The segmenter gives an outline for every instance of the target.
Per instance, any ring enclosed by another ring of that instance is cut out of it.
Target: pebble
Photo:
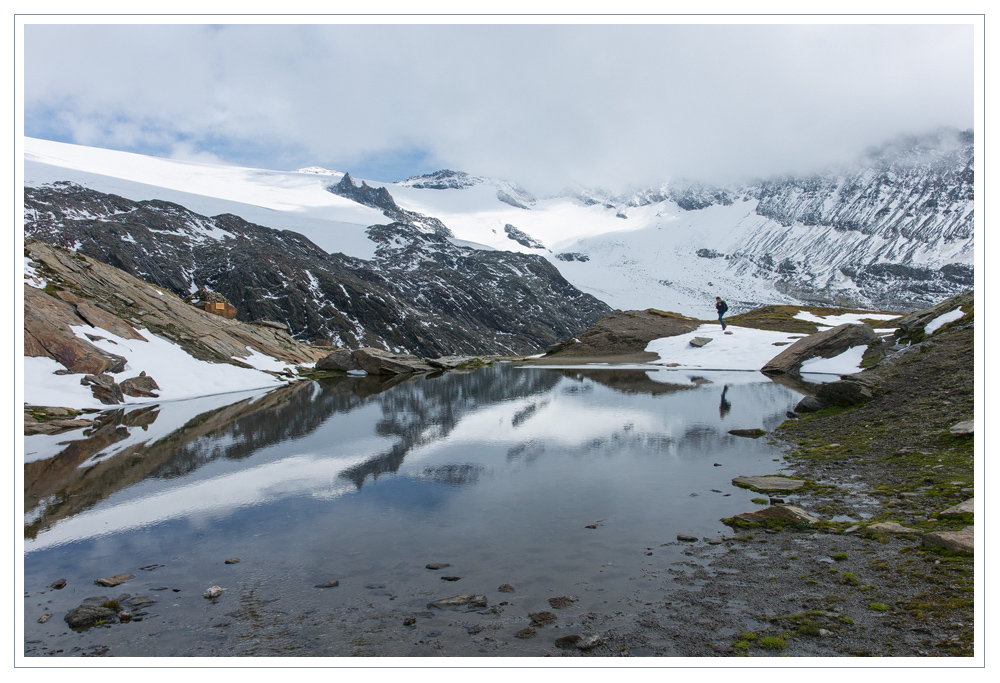
[[[537,633],[536,629],[530,627],[526,627],[514,633],[514,637],[522,639],[528,639],[536,637]]]
[[[443,580],[452,582],[457,581],[461,579],[461,577],[455,576],[442,576],[441,579]]]
[[[60,578],[49,585],[48,588],[59,590],[63,589],[67,584],[67,580],[63,578]]]
[[[223,562],[226,564],[235,564],[241,562],[240,558],[236,557],[231,558],[227,559]]]
[[[202,594],[204,598],[209,599],[214,599],[218,597],[227,590],[216,585],[209,588]]]
[[[684,542],[694,542],[699,541],[697,537],[685,534],[677,534],[677,540]]]
[[[515,589],[512,585],[505,583],[498,587],[498,592],[507,593],[512,593],[516,592]]]
[[[332,580],[319,584],[317,584],[313,587],[320,588],[324,588],[335,587],[339,586],[339,580]]]
[[[437,570],[452,566],[448,563],[433,562],[426,564],[426,568],[432,570]]]
[[[37,619],[38,623],[44,623],[53,615],[50,613],[46,613],[44,614]]]

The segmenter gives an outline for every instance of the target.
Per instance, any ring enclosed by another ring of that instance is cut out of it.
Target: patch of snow
[[[823,358],[817,357],[809,359],[803,362],[800,368],[800,373],[844,375],[856,373],[861,370],[861,364],[866,345],[860,345],[849,349],[837,356],[830,358]]]
[[[924,327],[924,333],[927,335],[931,335],[942,326],[953,321],[960,319],[964,314],[960,307],[936,317]]]
[[[819,316],[806,311],[800,311],[793,318],[805,321],[832,327],[847,323],[859,323],[862,319],[883,320],[890,320],[900,317],[897,314],[864,313],[862,314],[850,313],[839,315],[823,316]]]
[[[179,346],[144,329],[138,331],[150,341],[146,342],[120,337],[102,329],[83,325],[70,327],[78,337],[85,338],[85,333],[98,334],[106,339],[89,342],[101,349],[128,358],[125,371],[112,375],[117,383],[144,371],[157,382],[160,389],[158,398],[123,397],[126,404],[151,403],[280,386],[286,382],[260,370],[273,369],[282,370],[289,366],[263,354],[255,353],[245,362],[259,364],[261,369],[247,369],[223,363],[212,363],[196,359],[188,354]],[[80,384],[81,374],[55,375],[54,371],[65,369],[53,359],[24,357],[24,401],[33,405],[104,409],[108,407],[94,398],[90,389]]]
[[[40,275],[33,264],[30,257],[23,257],[24,261],[24,280],[31,286],[39,289],[43,289],[48,285],[47,280]]]
[[[773,346],[774,342],[787,340],[787,333],[739,327],[729,324],[726,329],[734,334],[725,334],[717,324],[704,324],[691,333],[652,340],[646,347],[646,351],[658,354],[660,358],[652,363],[659,366],[678,362],[677,368],[723,370],[757,371],[782,351],[782,347]],[[696,337],[711,337],[711,342],[701,347],[692,347],[689,342]]]

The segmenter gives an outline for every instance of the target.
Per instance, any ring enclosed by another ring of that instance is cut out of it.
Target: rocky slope
[[[369,237],[378,244],[375,260],[368,261],[325,252],[299,234],[262,227],[228,214],[209,218],[163,201],[133,201],[67,183],[25,188],[25,235],[75,250],[183,296],[202,286],[222,294],[237,308],[237,320],[266,319],[285,323],[296,339],[353,348],[368,346],[423,355],[531,353],[580,330],[612,310],[571,286],[550,263],[537,256],[477,250],[456,245],[447,238],[447,229],[434,220],[396,208],[387,192],[356,187],[347,175],[338,187],[353,189],[357,201],[368,202],[405,221],[369,227]]]
[[[97,346],[109,333],[125,340],[150,341],[140,330],[177,344],[191,356],[199,360],[251,368],[244,360],[259,353],[290,365],[313,363],[324,356],[325,352],[297,342],[279,325],[247,324],[208,313],[155,286],[133,277],[118,269],[72,251],[30,239],[25,246],[24,255],[31,282],[24,283],[24,356],[29,357],[46,357],[56,361],[64,368],[60,373],[82,375],[82,383],[93,386],[93,393],[102,403],[113,404],[123,402],[122,392],[135,396],[158,396],[155,380],[128,358],[130,354],[123,348],[120,354]],[[136,377],[114,379],[111,375],[125,372],[127,364]],[[73,326],[89,330],[82,337],[73,332]]]

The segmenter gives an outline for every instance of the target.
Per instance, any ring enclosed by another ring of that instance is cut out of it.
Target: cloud
[[[446,167],[516,180],[543,194],[573,182],[611,186],[657,183],[669,177],[686,176],[710,181],[809,169],[850,158],[901,133],[923,133],[942,125],[968,129],[973,123],[973,33],[971,25],[647,25],[62,25],[25,25],[25,133],[146,153],[204,155],[236,163],[284,169],[319,164],[364,176],[360,168],[399,176]]]

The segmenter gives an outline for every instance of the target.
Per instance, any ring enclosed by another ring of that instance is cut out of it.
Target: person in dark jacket
[[[720,297],[716,297],[716,302],[715,306],[718,313],[718,319],[724,331],[726,328],[726,324],[723,320],[723,315],[728,311],[728,305]]]

